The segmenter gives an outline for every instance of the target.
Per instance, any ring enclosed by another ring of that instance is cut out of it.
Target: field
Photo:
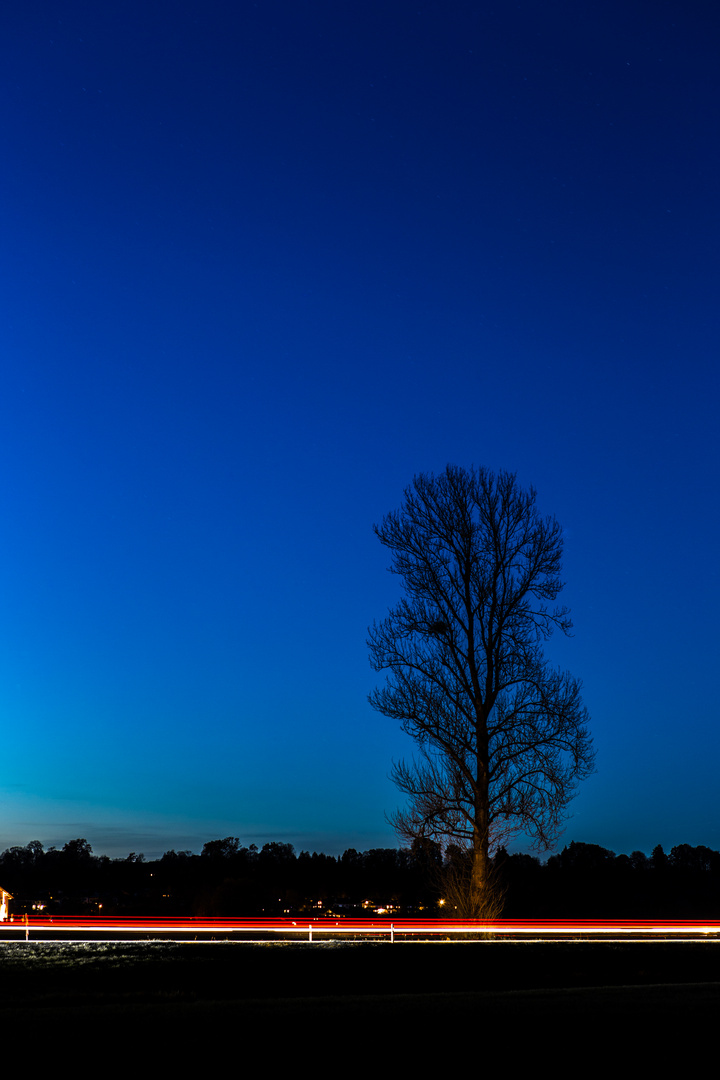
[[[447,1069],[449,1061],[475,1047],[485,1065],[534,1064],[550,1057],[572,1055],[576,1067],[599,1060],[665,1064],[677,1052],[688,1067],[711,1037],[720,1005],[720,942],[458,942],[178,943],[162,941],[143,943],[1,943],[0,956],[4,990],[2,1020],[5,1038],[20,1039],[35,1060],[89,1054],[117,1063],[224,1067],[229,1048],[237,1067],[251,1067],[259,1046],[273,1070],[309,1059],[344,1071],[350,1064]]]

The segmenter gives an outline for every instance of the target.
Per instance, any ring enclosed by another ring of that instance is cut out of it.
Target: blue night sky
[[[549,656],[582,680],[597,751],[597,772],[579,790],[564,837],[625,851],[686,843],[720,848],[718,671],[718,374],[720,13],[714,3],[671,0],[516,0],[498,3],[307,0],[28,0],[5,7],[0,48],[2,386],[0,396],[0,846],[86,837],[97,853],[157,855],[233,834],[245,844],[277,840],[330,853],[396,844],[384,816],[400,798],[387,777],[392,758],[412,753],[411,741],[366,703],[377,678],[367,659],[366,628],[396,600],[399,588],[371,526],[396,507],[415,472],[439,472],[449,463],[512,470],[566,530],[564,601],[572,608],[576,636],[551,642]]]

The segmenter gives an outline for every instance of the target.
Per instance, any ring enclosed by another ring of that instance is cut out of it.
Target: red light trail
[[[476,934],[488,935],[492,939],[520,938],[565,939],[576,937],[657,938],[720,937],[720,921],[647,919],[643,920],[522,920],[502,919],[490,921],[476,920],[405,918],[306,918],[294,917],[250,918],[68,917],[16,918],[0,923],[0,938],[16,940],[18,935],[35,940],[46,940],[55,935],[65,938],[74,935],[96,934],[107,940],[126,940],[128,935],[158,935],[183,939],[190,935],[219,935],[238,938],[258,934],[309,940],[338,935],[360,936],[369,938],[388,937],[457,937]]]

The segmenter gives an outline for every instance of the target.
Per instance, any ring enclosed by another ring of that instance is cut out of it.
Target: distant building
[[[9,915],[9,902],[12,898],[12,895],[4,889],[0,887],[0,921],[4,921],[8,919]]]

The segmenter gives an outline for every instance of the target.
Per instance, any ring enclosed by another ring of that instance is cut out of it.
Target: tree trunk
[[[471,874],[469,884],[468,915],[478,918],[493,918],[498,916],[501,905],[494,886],[493,873],[489,852],[489,797],[487,768],[481,755],[478,755],[477,772],[477,781]]]

